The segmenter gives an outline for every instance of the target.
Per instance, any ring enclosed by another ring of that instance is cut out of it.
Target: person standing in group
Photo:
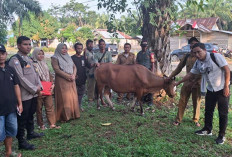
[[[102,39],[100,39],[99,42],[99,51],[95,52],[94,57],[94,62],[98,68],[99,65],[100,67],[100,63],[108,63],[112,62],[112,55],[108,50],[107,52],[105,48],[106,46],[105,41]]]
[[[127,43],[125,43],[124,46],[124,52],[118,55],[118,57],[116,61],[116,64],[125,65],[130,65],[135,64],[135,56],[131,51],[130,53],[131,48],[131,44]],[[123,97],[123,93],[118,93],[118,97],[117,99],[119,102],[122,101]],[[131,95],[130,93],[127,93],[127,96],[126,96],[128,100],[130,99]]]
[[[36,113],[37,117],[37,123],[39,126],[41,130],[45,130],[46,128],[43,122],[42,109],[43,105],[45,106],[46,116],[49,123],[49,128],[61,128],[58,126],[56,126],[56,120],[55,113],[52,96],[52,92],[54,87],[54,83],[51,87],[51,95],[43,95],[43,94],[38,96],[38,101]],[[52,82],[53,84],[53,78],[46,63],[44,53],[42,49],[37,47],[35,47],[33,52],[32,54],[32,58],[34,62],[33,64],[39,75],[40,80],[43,81],[48,82]]]
[[[230,92],[229,88],[230,80],[230,70],[228,64],[225,59],[221,54],[215,53],[216,54],[207,52],[203,43],[195,43],[192,48],[193,54],[198,58],[190,72],[181,80],[176,83],[177,86],[181,83],[193,78],[195,74],[202,74],[201,88],[201,92],[205,93],[207,87],[207,91],[205,99],[205,124],[202,129],[195,132],[198,135],[212,135],[212,129],[213,115],[216,104],[218,104],[219,120],[219,131],[218,138],[215,140],[217,144],[223,144],[225,140],[225,134],[227,126],[228,120],[229,98]],[[206,81],[208,85],[206,88]]]
[[[92,65],[92,66],[86,69],[87,81],[87,97],[89,102],[93,102],[93,101],[95,97],[95,86],[96,82],[94,76],[94,58],[93,45],[93,41],[89,39],[86,42],[86,48],[84,56],[87,58],[88,63]]]
[[[39,77],[37,73],[34,68],[32,60],[27,56],[30,52],[32,47],[31,46],[31,39],[25,36],[20,36],[17,40],[17,46],[19,51],[18,51],[16,55],[15,55],[10,58],[9,65],[14,68],[20,81],[20,87],[23,107],[23,111],[21,115],[22,116],[17,116],[18,120],[18,132],[16,138],[17,136],[18,141],[19,149],[32,150],[36,149],[35,148],[34,144],[29,144],[25,138],[24,140],[24,136],[25,128],[27,131],[27,139],[29,140],[34,138],[38,138],[45,135],[42,133],[38,133],[34,132],[34,114],[36,111],[37,102],[37,98],[41,91],[42,87]]]
[[[148,45],[147,41],[143,39],[140,45],[142,49],[137,55],[136,59],[136,63],[144,66],[148,69],[152,71],[152,66],[151,59],[150,57],[151,53],[148,49]],[[153,104],[153,94],[149,93],[147,95],[143,96],[143,98],[144,100],[149,102],[149,106],[152,106]]]
[[[19,81],[16,73],[14,69],[11,67],[5,64],[6,59],[7,57],[7,53],[5,48],[4,45],[0,44],[0,96],[1,94],[0,101],[0,142],[4,141],[5,149],[6,154],[4,155],[7,157],[13,156],[15,154],[12,150],[12,145],[13,137],[15,137],[17,133],[17,127],[18,129],[17,121],[17,117],[16,113],[18,107],[18,114],[22,114],[23,108],[21,98],[21,94],[19,85]],[[17,157],[21,156],[20,152],[17,156]]]
[[[55,72],[55,93],[56,113],[56,119],[57,121],[66,122],[69,120],[79,118],[80,116],[78,101],[77,95],[77,91],[75,82],[76,72],[76,68],[71,58],[67,52],[67,45],[60,43],[57,47],[55,51],[55,53],[51,58],[51,60],[52,66]]]
[[[184,114],[184,112],[191,94],[192,94],[193,110],[193,120],[196,126],[200,127],[199,119],[200,115],[200,111],[201,95],[200,89],[201,75],[194,75],[193,79],[189,80],[185,82],[181,89],[180,97],[178,105],[178,112],[176,118],[176,119],[173,124],[177,126],[181,124]],[[197,59],[195,55],[192,52],[192,46],[197,43],[200,42],[194,37],[193,37],[189,39],[189,41],[191,52],[184,56],[180,62],[177,67],[171,74],[169,77],[170,78],[174,77],[180,73],[184,67],[185,65],[186,67],[186,72],[189,73],[194,64]]]
[[[81,55],[81,54],[83,50],[83,44],[81,43],[77,43],[73,45],[76,52],[76,54],[71,57],[77,69],[76,81],[76,85],[78,94],[78,98],[79,106],[82,112],[83,111],[85,110],[82,107],[82,99],[85,92],[85,85],[87,77],[86,74],[86,68],[88,65],[87,61],[85,57],[86,56]]]

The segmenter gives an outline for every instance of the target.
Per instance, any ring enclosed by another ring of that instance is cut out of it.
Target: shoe
[[[220,134],[216,140],[215,140],[217,144],[224,144],[224,143],[226,139],[224,136],[220,136]]]
[[[204,135],[202,136],[207,135],[212,135],[212,132],[205,129],[202,129],[195,132],[195,134],[199,135]]]
[[[43,134],[45,133],[38,133],[34,132],[32,133],[27,135],[27,140],[30,140],[35,138],[39,138],[45,135]]]
[[[19,141],[18,149],[19,147],[19,149],[30,150],[34,150],[35,148],[35,146],[34,145],[29,143],[25,140],[21,140],[23,141]]]

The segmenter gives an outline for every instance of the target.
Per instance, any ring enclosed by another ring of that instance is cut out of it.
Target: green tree
[[[134,0],[134,4],[138,10],[138,15],[141,19],[142,25],[142,30],[141,30],[143,37],[148,41],[150,49],[155,53],[158,63],[157,67],[161,70],[162,73],[168,73],[170,62],[170,46],[169,37],[171,29],[171,23],[175,18],[173,12],[176,12],[175,0]],[[124,0],[113,1],[111,0],[98,0],[98,7],[99,9],[103,7],[107,9],[107,11],[111,13],[110,18],[107,23],[108,31],[111,32],[115,32],[119,28],[114,25],[115,15],[117,12],[121,13],[126,12],[131,13],[131,11],[128,7],[128,1]],[[189,0],[186,2],[188,6],[191,4],[198,5],[199,8],[202,9],[204,0],[196,1],[198,0]]]
[[[0,21],[0,42],[1,44],[5,44],[6,42],[7,33],[7,29],[6,25],[2,22],[1,23],[1,18]]]
[[[141,30],[142,26],[140,22],[139,23],[139,18],[135,11],[133,12],[132,12],[131,16],[124,16],[126,15],[121,16],[121,17],[118,22],[118,26],[119,30],[120,31],[124,32],[132,36],[140,35],[141,34]]]
[[[17,15],[19,20],[19,25],[18,29],[19,33],[17,34],[21,35],[21,28],[23,19],[24,19],[29,17],[29,11],[30,11],[36,14],[37,16],[40,12],[41,14],[41,8],[38,2],[39,1],[33,0],[29,0],[31,1],[25,0],[0,0],[0,13],[1,17],[0,18],[5,20],[6,22],[13,19],[15,17],[12,15]]]
[[[60,30],[60,34],[58,34],[58,37],[61,41],[62,42],[66,41],[74,43],[75,41],[76,43],[77,38],[76,40],[75,34],[77,27],[75,23],[69,23],[71,24],[67,24],[69,25],[61,31]]]
[[[232,0],[209,0],[211,1],[206,1],[203,5],[203,10],[205,11],[199,10],[199,8],[197,6],[192,4],[187,6],[188,5],[183,5],[183,10],[180,11],[179,16],[181,18],[186,18],[184,17],[191,18],[196,18],[215,17],[219,17],[222,22],[222,28],[225,30],[232,30],[232,25],[231,27],[232,21]]]
[[[86,40],[88,39],[92,39],[93,41],[94,37],[94,36],[92,32],[91,28],[87,27],[82,27],[82,28],[78,30],[75,34],[75,36],[78,42],[85,43]]]
[[[29,20],[24,19],[23,22],[21,29],[24,35],[29,37],[37,43],[38,43],[39,40],[43,38],[50,39],[51,39],[55,38],[58,30],[59,25],[56,23],[58,23],[56,19],[48,14],[49,13],[45,12],[38,17],[33,13],[29,13]],[[19,36],[19,32],[17,31],[19,26],[19,20],[13,24],[13,31],[15,36]]]
[[[99,28],[106,29],[107,27],[106,21],[107,22],[109,18],[109,16],[110,15],[106,14],[102,13],[104,14],[98,15],[97,19],[96,17],[95,28],[97,29]]]

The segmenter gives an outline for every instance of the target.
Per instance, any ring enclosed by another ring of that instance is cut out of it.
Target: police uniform
[[[24,131],[26,128],[27,132],[27,137],[28,137],[33,134],[34,134],[34,120],[33,116],[36,111],[37,101],[37,90],[39,85],[42,89],[42,86],[39,77],[39,76],[34,68],[32,60],[27,56],[24,56],[21,52],[17,52],[27,64],[26,66],[22,68],[20,62],[16,56],[12,57],[9,62],[9,65],[14,68],[16,72],[20,82],[21,98],[22,96],[23,111],[21,115],[22,116],[18,116],[18,131],[17,136],[16,136],[19,142],[19,145],[25,142],[24,135]]]

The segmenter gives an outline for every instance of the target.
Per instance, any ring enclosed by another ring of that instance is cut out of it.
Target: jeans
[[[17,117],[16,112],[12,112],[14,113],[11,113],[5,116],[0,116],[0,142],[4,141],[6,137],[15,137],[17,133],[17,127],[18,129],[17,121]]]

